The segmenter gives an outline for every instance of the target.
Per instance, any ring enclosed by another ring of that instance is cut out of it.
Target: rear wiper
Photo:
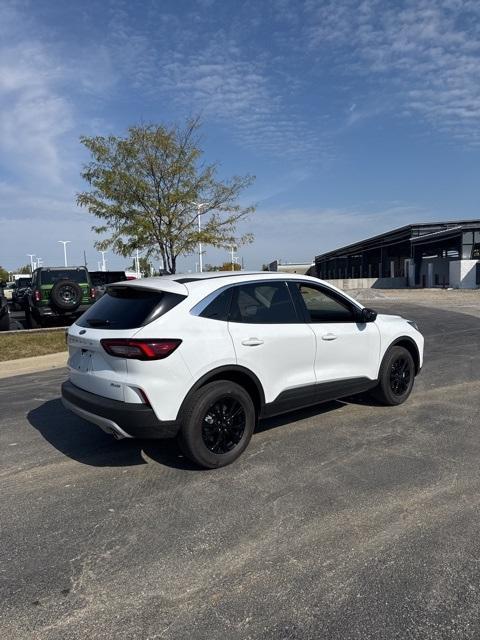
[[[88,324],[93,327],[98,326],[106,326],[111,325],[110,320],[97,318],[91,318],[87,319]]]

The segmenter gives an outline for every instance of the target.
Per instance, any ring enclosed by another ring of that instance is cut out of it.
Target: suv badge
[[[79,334],[82,335],[86,333],[86,329],[83,329],[79,331]]]

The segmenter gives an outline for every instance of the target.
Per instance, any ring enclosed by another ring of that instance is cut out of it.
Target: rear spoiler
[[[107,285],[107,292],[110,287],[120,288],[124,288],[147,289],[152,291],[173,293],[184,296],[188,296],[189,291],[185,285],[178,282],[178,281],[163,277],[157,278],[142,278],[126,281],[120,281],[116,283],[111,283]]]

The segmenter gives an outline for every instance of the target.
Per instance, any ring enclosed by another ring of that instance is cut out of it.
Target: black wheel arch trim
[[[208,372],[199,378],[192,386],[187,393],[183,401],[177,414],[177,420],[181,420],[185,406],[192,394],[209,382],[217,380],[228,379],[220,377],[224,374],[239,374],[243,376],[247,376],[256,389],[258,396],[259,405],[257,409],[260,413],[265,405],[265,395],[263,387],[258,377],[249,369],[240,365],[222,365]]]
[[[402,343],[408,343],[411,348],[413,348],[413,354],[410,350],[412,356],[414,360],[415,368],[415,375],[419,374],[421,370],[420,361],[420,355],[418,347],[414,339],[409,336],[402,336],[395,339],[386,349],[380,365],[380,370],[386,356],[390,349],[395,346],[402,346]]]

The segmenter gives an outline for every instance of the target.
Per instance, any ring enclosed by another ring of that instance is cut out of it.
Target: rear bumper
[[[150,406],[144,404],[126,403],[114,400],[85,391],[73,385],[69,380],[62,384],[62,399],[64,406],[84,419],[95,424],[107,432],[119,438],[150,438],[161,439],[174,437],[178,432],[180,424],[176,421],[160,421]]]
[[[47,305],[43,306],[33,306],[31,309],[32,315],[40,317],[47,317],[70,316],[78,317],[81,315],[93,305],[90,304],[82,304],[73,311],[59,311]]]

